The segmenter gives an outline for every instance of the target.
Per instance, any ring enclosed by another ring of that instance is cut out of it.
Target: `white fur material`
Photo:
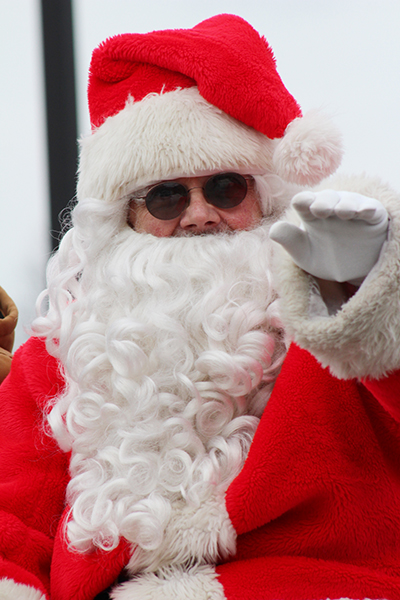
[[[330,119],[325,115],[317,111],[310,111],[303,116],[295,119],[289,124],[282,139],[278,143],[273,154],[273,161],[277,174],[286,181],[306,186],[315,185],[328,176],[334,173],[340,164],[343,153],[342,137],[339,131]]]
[[[163,540],[158,547],[151,551],[142,552],[139,547],[135,552],[127,568],[128,573],[133,575],[143,568],[147,570],[155,570],[160,567],[185,564],[188,560],[199,564],[203,562],[216,563],[219,558],[227,559],[236,552],[236,533],[228,516],[223,495],[215,495],[205,500],[200,504],[189,504],[183,500],[178,500],[172,503],[170,516]]]
[[[188,88],[162,94],[152,94],[139,102],[128,102],[125,108],[117,114],[108,118],[98,129],[81,141],[80,173],[78,187],[78,198],[93,197],[110,201],[157,181],[180,176],[199,175],[222,170],[233,170],[250,174],[264,174],[272,171],[272,153],[275,143],[254,129],[243,124],[209,103],[199,94],[197,88]]]
[[[214,568],[208,565],[197,565],[189,568],[167,568],[161,569],[155,573],[149,573],[143,574],[130,581],[117,586],[111,593],[112,600],[225,600],[223,587],[218,581]]]
[[[46,600],[46,596],[45,596],[39,591],[29,586],[23,584],[17,583],[10,579],[4,578],[0,580],[0,600]]]
[[[355,295],[333,315],[318,313],[314,307],[322,303],[315,295],[315,280],[294,264],[289,255],[277,245],[275,252],[275,267],[280,290],[282,315],[288,337],[314,354],[323,366],[329,366],[332,373],[340,378],[349,378],[370,376],[377,378],[388,372],[399,368],[400,364],[400,252],[400,196],[379,181],[362,178],[339,178],[326,182],[325,188],[354,191],[380,201],[388,211],[390,220],[389,239],[383,249],[379,260]],[[286,217],[296,223],[297,219],[294,211]]]
[[[218,581],[213,567],[206,565],[185,569],[175,568],[161,569],[156,573],[149,573],[138,576],[131,581],[116,586],[111,593],[111,600],[225,600],[224,588]],[[367,598],[358,599],[345,597],[331,600],[374,600]]]
[[[63,239],[58,253],[49,266],[50,312],[34,322],[35,333],[47,336],[48,349],[64,364],[67,388],[52,408],[49,419],[54,436],[64,450],[72,450],[67,500],[73,508],[67,534],[73,546],[83,552],[96,546],[106,549],[114,548],[122,535],[136,546],[130,565],[131,572],[147,568],[155,569],[164,562],[213,561],[234,551],[235,535],[224,506],[223,493],[243,464],[256,427],[280,367],[285,352],[274,308],[275,294],[269,278],[270,245],[267,222],[254,230],[215,235],[177,238],[159,238],[134,232],[126,223],[126,204],[90,199],[80,201],[73,213],[74,227]]]

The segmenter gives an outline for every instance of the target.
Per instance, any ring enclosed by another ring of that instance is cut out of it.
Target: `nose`
[[[190,188],[190,204],[181,215],[180,226],[183,230],[195,232],[205,232],[218,226],[221,222],[221,218],[216,208],[207,202],[203,194],[202,188]]]

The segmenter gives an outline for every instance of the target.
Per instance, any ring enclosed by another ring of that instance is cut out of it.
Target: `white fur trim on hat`
[[[278,143],[274,151],[273,162],[278,175],[286,181],[303,185],[315,185],[328,176],[334,173],[340,164],[343,155],[342,136],[333,123],[327,116],[317,111],[310,111],[305,116],[294,119],[288,126],[283,137]]]
[[[150,94],[139,102],[128,101],[124,109],[115,115],[110,117],[90,135],[81,141],[80,175],[78,186],[78,198],[94,197],[110,201],[155,182],[179,176],[197,175],[224,170],[233,170],[251,174],[261,174],[273,171],[272,152],[276,143],[254,129],[239,122],[205,100],[199,93],[196,87],[159,94]]]

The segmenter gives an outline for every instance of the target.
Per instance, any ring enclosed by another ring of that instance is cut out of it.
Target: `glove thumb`
[[[309,238],[306,232],[293,224],[285,222],[276,222],[271,228],[269,234],[270,239],[280,244],[292,257],[295,263],[301,266],[310,257],[311,251]]]

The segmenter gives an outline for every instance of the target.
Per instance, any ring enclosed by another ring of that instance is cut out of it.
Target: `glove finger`
[[[356,220],[360,220],[372,225],[387,222],[387,211],[380,202],[374,199],[357,194],[348,193],[344,192],[341,196],[341,198],[335,209],[335,213],[337,217],[343,220],[348,220],[352,219]]]
[[[304,191],[306,192],[301,192],[295,195],[292,200],[292,205],[295,210],[299,214],[303,221],[311,221],[315,220],[315,216],[310,212],[310,207],[315,200],[316,194],[309,191]]]
[[[338,192],[331,190],[325,190],[316,194],[315,200],[310,207],[310,211],[316,218],[320,219],[324,219],[329,217],[335,214],[335,209],[337,205],[340,201],[340,196]]]
[[[364,208],[360,210],[357,214],[355,218],[366,222],[372,225],[377,224],[386,220],[387,216],[386,211],[382,211],[380,208],[374,207]]]
[[[306,260],[310,253],[310,242],[307,233],[291,223],[283,222],[278,222],[273,225],[270,230],[269,235],[271,239],[277,242],[285,248],[289,253],[297,264],[301,263]]]
[[[359,218],[372,225],[383,223],[387,223],[388,219],[388,215],[387,211],[384,206],[379,203],[375,206],[376,201],[373,201],[370,207],[363,207],[359,212]]]
[[[334,211],[334,215],[338,218],[342,220],[351,220],[357,218],[359,208],[359,204],[350,198],[348,197],[342,197],[336,206]]]

